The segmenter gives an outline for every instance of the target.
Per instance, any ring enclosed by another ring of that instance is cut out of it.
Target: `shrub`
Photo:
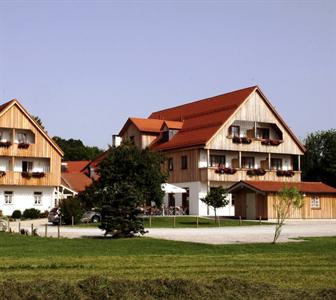
[[[39,218],[40,212],[41,211],[34,208],[31,208],[29,209],[24,210],[23,214],[22,215],[24,218],[29,219],[35,219]]]
[[[22,212],[19,210],[14,210],[12,214],[12,218],[16,219],[20,219],[22,215]]]
[[[50,211],[46,210],[45,211],[40,213],[39,218],[47,218],[49,214],[49,212]]]
[[[79,223],[81,218],[83,214],[83,210],[81,206],[79,198],[75,197],[69,197],[67,198],[62,200],[60,204],[60,209],[62,217],[62,224],[63,222],[68,225],[72,224],[72,217],[74,217],[74,222],[75,224]]]

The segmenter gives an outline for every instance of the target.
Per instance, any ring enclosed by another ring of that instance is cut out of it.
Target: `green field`
[[[20,236],[0,233],[0,281],[4,282],[0,287],[0,299],[16,299],[11,296],[6,298],[7,293],[16,293],[21,290],[45,291],[57,285],[57,291],[72,289],[84,297],[81,289],[95,282],[94,290],[105,290],[112,287],[114,291],[123,286],[129,291],[126,298],[139,297],[145,298],[147,291],[160,297],[168,298],[170,289],[160,296],[162,289],[157,289],[158,281],[164,290],[170,286],[173,291],[172,297],[178,297],[186,288],[191,289],[190,299],[200,296],[214,297],[213,293],[220,293],[230,298],[228,292],[232,293],[232,299],[239,297],[242,289],[251,297],[280,299],[281,293],[288,298],[310,298],[333,299],[336,295],[336,238],[308,238],[303,242],[279,244],[209,245],[140,238],[126,239],[59,239]],[[53,280],[51,286],[48,280]],[[21,293],[19,298],[25,298]],[[141,287],[148,287],[142,291]]]

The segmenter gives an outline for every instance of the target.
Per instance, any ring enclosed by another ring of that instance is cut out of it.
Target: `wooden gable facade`
[[[1,136],[0,145],[1,174],[0,181],[0,185],[37,186],[59,186],[61,183],[61,160],[64,153],[57,145],[35,121],[17,100],[12,100],[0,111],[0,132]]]

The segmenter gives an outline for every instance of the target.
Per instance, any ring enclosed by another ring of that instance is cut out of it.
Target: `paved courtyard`
[[[274,233],[274,225],[257,225],[255,226],[223,227],[219,228],[155,228],[149,229],[149,233],[144,236],[148,237],[171,240],[213,244],[257,243],[268,243],[272,241]],[[336,236],[336,220],[299,220],[301,221],[290,220],[284,227],[278,242],[286,242],[293,238],[303,237]],[[66,226],[61,226],[60,231],[60,236],[68,238],[76,238],[98,236],[103,236],[103,231],[97,228],[85,228]],[[33,221],[39,235],[44,236],[45,230],[46,219]],[[47,227],[47,236],[57,237],[58,233],[58,228],[49,224]],[[21,222],[21,226],[30,232],[32,221]],[[17,231],[18,227],[18,223],[12,221],[11,226],[12,230]]]

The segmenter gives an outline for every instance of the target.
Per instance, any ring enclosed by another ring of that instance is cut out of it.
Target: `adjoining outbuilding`
[[[239,181],[230,187],[228,191],[232,193],[235,204],[235,217],[239,218],[240,217],[248,219],[276,219],[276,213],[273,206],[278,196],[277,193],[285,187],[295,187],[304,195],[304,206],[300,209],[290,208],[289,218],[294,219],[329,219],[336,218],[336,189],[321,182],[288,182],[266,181]]]

